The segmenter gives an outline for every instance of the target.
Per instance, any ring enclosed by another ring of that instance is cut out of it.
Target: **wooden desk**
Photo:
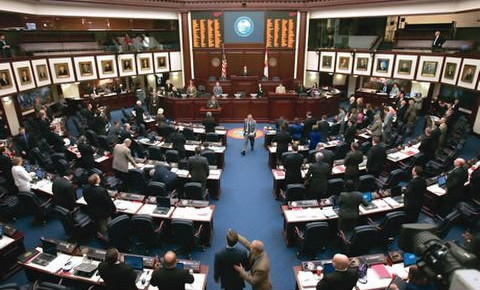
[[[380,107],[380,108],[386,105],[390,105],[394,103],[394,99],[390,98],[389,94],[383,93],[379,93],[375,90],[367,89],[358,89],[355,93],[355,97],[360,97],[364,99],[364,104],[369,103],[375,108],[376,107]]]
[[[240,92],[244,92],[248,95],[257,91],[259,77],[257,76],[241,76],[232,75],[230,78],[232,84],[232,88],[233,92],[232,93]]]
[[[0,238],[0,280],[5,280],[6,279],[18,271],[20,268],[17,262],[18,257],[25,252],[24,240],[24,236],[23,232],[17,230],[7,225],[3,224],[4,228],[4,233],[2,238]]]

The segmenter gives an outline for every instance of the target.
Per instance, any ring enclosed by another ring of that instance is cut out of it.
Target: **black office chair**
[[[306,255],[311,259],[316,259],[317,253],[319,252],[323,252],[325,249],[329,239],[329,228],[327,222],[312,222],[305,225],[303,232],[297,225],[295,228],[297,238],[300,245],[300,251],[296,254],[299,258]]]
[[[201,156],[206,157],[209,165],[212,166],[218,166],[217,160],[217,156],[216,156],[215,152],[209,151],[205,152],[203,152],[202,151]]]
[[[339,135],[340,131],[341,125],[340,123],[334,123],[334,125],[333,123],[331,127],[330,125],[330,134],[331,136],[335,136]]]
[[[134,245],[138,247],[144,248],[145,251],[148,255],[149,249],[159,244],[164,224],[162,220],[158,227],[155,225],[152,217],[148,215],[134,215],[130,220],[130,236]]]
[[[404,170],[400,169],[396,169],[392,171],[391,171],[387,177],[381,175],[377,180],[377,183],[380,188],[387,189],[397,185],[402,181],[406,180],[408,175],[407,174]]]
[[[393,212],[390,212],[386,214],[384,218],[379,224],[375,224],[370,218],[369,223],[377,228],[378,232],[378,236],[386,245],[390,245],[393,241],[395,237],[399,234],[401,226],[405,222],[406,216],[403,211],[397,211]]]
[[[206,134],[205,141],[208,142],[220,142],[220,136],[214,132],[209,132],[207,133]]]
[[[69,290],[72,288],[67,287],[67,286],[50,282],[42,281],[37,280],[32,287],[32,290]]]
[[[63,227],[67,237],[67,240],[74,242],[78,242],[81,241],[88,236],[89,231],[92,230],[93,221],[85,214],[78,210],[72,211],[72,212],[65,208],[60,206],[55,206],[53,213],[55,218],[59,219]]]
[[[70,164],[64,159],[58,159],[53,162],[53,166],[55,167],[56,171],[59,175],[64,175],[64,174],[69,167],[70,169]]]
[[[130,119],[131,121],[133,115],[130,112],[130,114],[126,112],[127,111],[123,108],[121,108],[121,112],[124,119],[128,122],[130,122]]]
[[[372,147],[372,145],[370,141],[367,141],[363,142],[360,146],[360,150],[362,151],[363,155],[366,155],[371,147]]]
[[[345,186],[345,181],[341,178],[332,178],[334,179],[330,179],[326,182],[328,183],[327,188],[329,197],[330,196],[337,196],[344,190]]]
[[[399,167],[407,172],[411,172],[412,168],[416,166],[424,166],[427,160],[426,161],[426,156],[421,152],[419,152],[413,156],[405,161],[403,162],[404,161],[397,162],[397,163]]]
[[[200,225],[196,230],[191,220],[186,220],[174,219],[171,223],[173,233],[174,237],[174,240],[178,247],[174,252],[182,252],[189,258],[191,257],[191,253],[194,248],[199,247],[203,252],[203,247],[204,246],[200,245],[201,235],[203,229],[203,225]]]
[[[31,150],[31,154],[33,158],[37,163],[40,167],[48,171],[54,171],[53,163],[51,159],[50,154],[49,152],[42,151],[37,147],[36,147]]]
[[[147,186],[145,191],[145,195],[150,196],[167,196],[167,192],[165,184],[161,182],[154,181],[150,181]]]
[[[313,150],[309,150],[308,153],[307,161],[310,163],[315,163],[316,161],[316,157],[315,157],[317,152],[314,148]]]
[[[18,195],[21,207],[23,212],[28,213],[35,213],[36,218],[40,221],[45,225],[46,223],[46,219],[53,207],[53,203],[51,198],[46,198],[40,197],[30,191],[20,191]]]
[[[8,283],[0,285],[0,290],[21,290],[20,286],[16,283]]]
[[[304,185],[299,183],[293,183],[286,185],[286,188],[285,193],[283,197],[283,198],[285,202],[291,201],[304,200],[305,198],[305,194],[306,194]]]
[[[116,247],[120,251],[124,252],[128,252],[130,245],[130,220],[128,215],[124,214],[115,218],[108,222],[107,226],[108,230],[108,241],[111,246]]]
[[[57,153],[50,154],[50,157],[53,163],[54,163],[59,160],[62,159],[66,160],[67,158],[65,154],[66,153],[62,153],[56,152]]]
[[[339,236],[342,242],[342,245],[346,254],[349,255],[360,255],[368,253],[373,246],[372,242],[376,240],[378,233],[378,231],[376,227],[369,225],[360,225],[362,226],[357,226],[353,229],[352,234],[348,236],[342,231],[339,232]]]
[[[154,146],[149,146],[147,148],[149,159],[153,160],[162,161],[164,160],[164,156],[162,151],[161,148]]]
[[[142,169],[134,168],[136,169],[130,169],[128,172],[128,187],[130,191],[136,192],[142,194],[145,192],[148,182],[148,181]]]
[[[182,132],[182,133],[186,139],[187,140],[197,140],[197,139],[192,129],[190,128],[185,127]]]
[[[197,182],[188,182],[184,184],[183,192],[186,199],[197,200],[206,200],[208,199],[208,195],[204,192],[203,193],[202,184]]]
[[[100,147],[97,135],[94,131],[89,129],[90,130],[86,130],[86,135],[85,135],[89,143],[93,146],[98,148],[99,147]]]
[[[166,162],[171,163],[176,163],[178,164],[180,160],[179,154],[178,150],[169,149],[171,150],[166,150],[165,154]]]
[[[334,151],[335,156],[334,157],[335,160],[340,160],[345,158],[347,153],[348,153],[349,149],[349,148],[348,144],[344,143],[342,143],[336,147]]]
[[[99,145],[99,147],[105,151],[111,151],[112,148],[109,141],[107,136],[103,135],[98,135],[97,137]]]
[[[359,177],[359,183],[358,181],[357,191],[364,192],[373,192],[377,190],[378,188],[377,181],[374,175],[367,174]]]

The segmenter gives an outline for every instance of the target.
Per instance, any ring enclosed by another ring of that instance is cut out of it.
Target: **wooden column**
[[[192,80],[191,61],[191,57],[190,53],[191,49],[189,39],[189,23],[188,12],[181,12],[181,19],[182,34],[181,38],[183,50],[183,62],[184,72],[183,70],[184,84],[186,85],[191,78]]]
[[[297,72],[296,79],[301,81],[299,82],[303,84],[305,65],[304,67],[305,61],[305,50],[307,43],[307,37],[306,33],[307,29],[307,12],[303,11],[300,11],[300,17],[298,41],[298,47],[297,56],[298,54],[297,63]]]

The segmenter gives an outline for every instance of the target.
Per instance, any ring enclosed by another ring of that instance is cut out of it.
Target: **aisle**
[[[211,248],[207,248],[205,252],[193,252],[193,259],[198,259],[209,266],[208,289],[219,289],[219,285],[214,283],[213,274],[213,264],[215,252],[225,246],[225,237],[227,229],[231,228],[250,240],[257,239],[262,240],[270,257],[273,289],[294,289],[295,282],[292,270],[292,266],[299,263],[295,255],[295,248],[289,249],[285,246],[282,236],[282,218],[278,201],[274,200],[272,193],[272,176],[268,166],[268,153],[263,147],[263,138],[257,138],[254,152],[248,151],[244,158],[240,153],[244,141],[229,138],[225,159],[225,168],[221,182],[222,194],[219,201],[211,202],[216,205],[214,220],[215,232]],[[226,124],[227,129],[239,127],[240,124]],[[262,129],[263,125],[259,124],[257,128]]]

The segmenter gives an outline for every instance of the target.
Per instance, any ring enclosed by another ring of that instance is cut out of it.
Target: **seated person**
[[[207,103],[206,107],[209,109],[218,109],[220,107],[215,95],[213,95]]]
[[[221,87],[219,82],[217,81],[214,86],[212,91],[214,96],[221,96],[223,93],[223,88]]]
[[[342,254],[337,254],[332,258],[332,263],[334,267],[334,272],[325,275],[319,282],[316,287],[317,290],[338,289],[352,289],[357,284],[358,276],[357,269],[349,269],[349,260],[347,256]]]
[[[191,97],[196,97],[197,93],[197,89],[195,85],[194,84],[193,80],[190,80],[186,90],[187,95]]]
[[[100,277],[105,281],[106,289],[113,290],[121,290],[137,289],[136,284],[135,286],[136,275],[132,268],[128,266],[120,260],[119,253],[116,248],[109,248],[106,253],[105,260],[101,262],[98,266],[98,270]]]
[[[408,279],[408,281],[403,289],[408,290],[433,290],[437,289],[434,285],[429,279],[426,273],[415,265],[414,265],[409,268]],[[388,288],[391,290],[397,290],[400,288],[395,284],[394,283]]]
[[[286,93],[286,89],[281,83],[276,87],[275,92],[275,93],[279,94]]]

